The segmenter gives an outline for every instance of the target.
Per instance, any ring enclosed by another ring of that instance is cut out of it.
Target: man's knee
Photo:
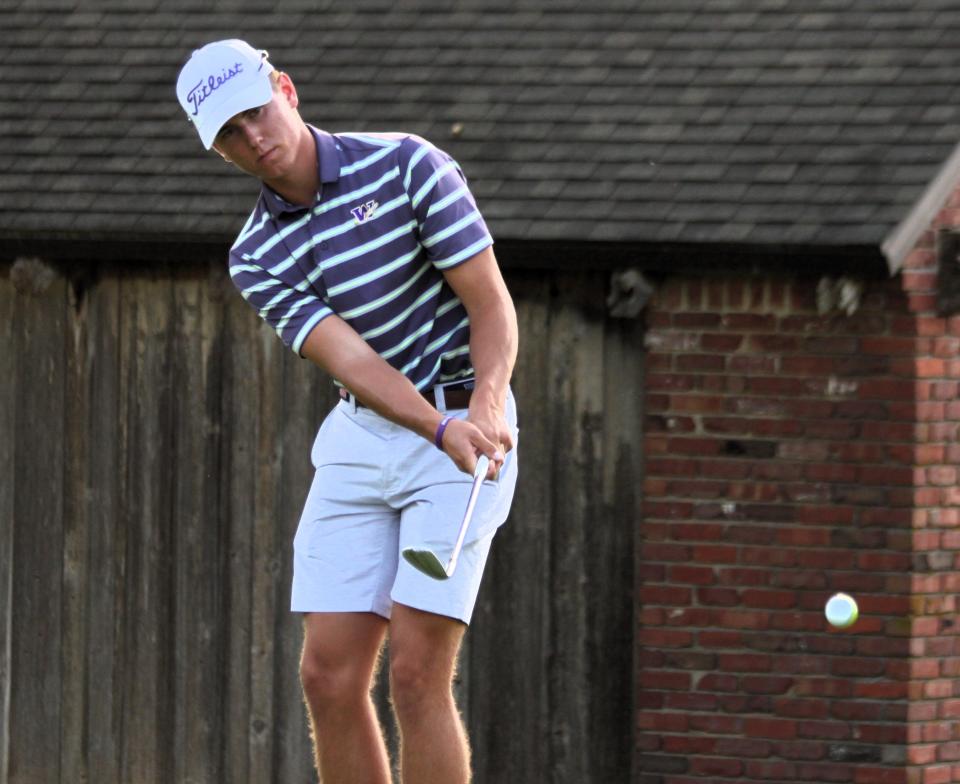
[[[377,624],[369,625],[365,619],[358,619],[346,625],[331,626],[329,621],[322,621],[328,625],[321,628],[316,625],[308,629],[300,662],[300,679],[305,694],[311,706],[326,704],[341,705],[364,699],[369,693],[376,670],[383,631],[378,631]]]
[[[436,628],[428,626],[408,626],[391,639],[390,654],[390,685],[391,697],[398,714],[402,716],[423,707],[446,703],[452,699],[452,684],[462,627],[441,625],[443,630],[439,635]]]
[[[364,696],[369,689],[370,674],[353,665],[349,662],[334,662],[305,649],[300,664],[300,679],[303,690],[311,704],[343,704]]]
[[[404,649],[395,652],[391,649],[390,674],[390,691],[393,704],[399,715],[403,716],[426,706],[449,700],[452,692],[452,680],[450,669],[445,663],[437,661],[435,656],[428,651],[417,651],[409,649]]]

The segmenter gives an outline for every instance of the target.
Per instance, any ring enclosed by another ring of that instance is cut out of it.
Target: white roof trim
[[[913,206],[904,219],[890,232],[881,245],[881,249],[887,261],[891,276],[899,272],[908,254],[912,251],[923,232],[929,228],[937,213],[943,206],[952,192],[960,183],[960,144],[958,144],[930,183],[921,197]]]

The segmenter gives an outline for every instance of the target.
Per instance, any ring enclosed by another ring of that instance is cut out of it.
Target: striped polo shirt
[[[349,323],[384,360],[408,377],[419,390],[473,375],[469,354],[469,320],[464,306],[442,277],[442,271],[459,265],[493,243],[457,162],[424,139],[411,135],[370,133],[332,135],[311,127],[317,144],[320,190],[312,208],[289,204],[266,186],[230,252],[230,277],[243,296],[276,331],[285,344],[298,353],[309,333],[322,319],[334,313]]]

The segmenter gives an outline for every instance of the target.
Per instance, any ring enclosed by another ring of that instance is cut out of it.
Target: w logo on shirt
[[[372,200],[358,206],[352,209],[351,212],[356,223],[360,224],[372,219],[376,210],[379,206],[378,201]]]

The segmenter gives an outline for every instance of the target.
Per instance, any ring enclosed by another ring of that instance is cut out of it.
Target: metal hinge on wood
[[[646,278],[640,270],[633,268],[615,270],[611,275],[609,291],[606,302],[609,314],[615,318],[637,318],[646,306],[654,291],[654,287]]]

